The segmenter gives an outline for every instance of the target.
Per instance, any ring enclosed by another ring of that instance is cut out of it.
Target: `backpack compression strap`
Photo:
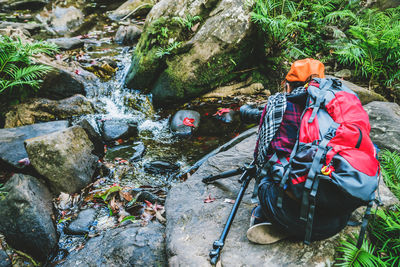
[[[306,227],[306,231],[304,243],[309,244],[311,240],[312,228],[313,219],[315,210],[315,200],[318,188],[319,182],[319,177],[317,174],[321,169],[323,162],[321,162],[322,158],[326,151],[327,145],[332,138],[335,135],[336,129],[341,125],[335,122],[334,121],[321,141],[318,147],[317,151],[315,155],[309,172],[307,178],[304,188],[300,213],[300,219],[307,222]]]

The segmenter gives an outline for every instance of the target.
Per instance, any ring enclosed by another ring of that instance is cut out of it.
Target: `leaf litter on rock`
[[[204,198],[204,203],[210,203],[215,201],[216,199],[217,198],[212,198],[210,193],[205,200]]]

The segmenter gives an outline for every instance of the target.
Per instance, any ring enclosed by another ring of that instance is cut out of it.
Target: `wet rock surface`
[[[100,135],[95,123],[92,124],[85,118],[79,120],[76,124],[77,125],[81,126],[86,132],[88,136],[88,137],[93,144],[94,145],[94,149],[92,153],[101,158],[104,156],[104,143]]]
[[[142,32],[138,27],[134,25],[129,25],[131,26],[120,26],[117,31],[114,40],[116,43],[126,45],[131,45],[133,44],[139,39]]]
[[[78,217],[74,220],[66,227],[65,231],[67,234],[78,235],[83,235],[88,233],[89,229],[93,222],[97,213],[95,209],[87,209],[79,212]]]
[[[239,176],[219,180],[213,184],[207,185],[201,182],[202,177],[238,168],[251,161],[257,135],[253,135],[232,148],[209,159],[184,183],[176,185],[170,190],[166,202],[166,213],[167,223],[166,227],[167,251],[170,266],[210,266],[208,253],[212,247],[212,243],[219,238],[233,205],[224,199],[235,199],[241,185],[236,181]],[[312,243],[308,246],[299,241],[288,239],[269,245],[258,245],[250,243],[247,239],[246,232],[248,228],[251,210],[255,206],[250,201],[253,185],[251,183],[244,197],[225,243],[221,256],[221,266],[320,266],[329,265],[334,262],[336,248],[340,239],[344,238],[345,234],[354,231],[359,231],[354,227],[347,227],[340,233],[328,239]],[[204,203],[206,198],[215,198],[214,202]]]
[[[10,128],[33,124],[39,122],[67,119],[75,116],[87,114],[93,114],[95,111],[93,104],[85,97],[81,95],[74,95],[74,96],[58,101],[46,99],[32,99],[25,103],[19,104],[13,107],[6,115],[5,128]]]
[[[47,42],[53,43],[57,45],[61,50],[70,50],[74,49],[81,48],[84,46],[84,41],[80,38],[75,37],[71,38],[63,37],[62,38],[48,39]]]
[[[38,19],[45,23],[47,23],[48,27],[52,29],[56,34],[61,35],[70,36],[73,32],[77,30],[84,21],[84,14],[80,10],[73,6],[71,6],[66,8],[57,6],[49,12],[42,11],[38,18]]]
[[[25,168],[26,166],[19,164],[18,161],[29,157],[27,153],[24,146],[24,141],[28,139],[66,129],[68,126],[68,121],[55,121],[53,122],[39,123],[31,125],[21,127],[4,129],[0,129],[0,165],[10,168],[14,168],[21,169]]]
[[[160,160],[156,160],[145,164],[144,167],[145,171],[150,172],[148,173],[163,174],[176,172],[179,170],[180,166],[179,164]]]
[[[385,102],[374,101],[364,106],[364,108],[367,112],[369,116],[371,127],[371,131],[370,136],[373,142],[377,145],[379,149],[388,149],[392,151],[400,151],[400,127],[399,123],[400,117],[400,107],[398,104]]]
[[[102,121],[99,123],[99,127],[101,134],[102,137],[105,142],[109,142],[115,140],[123,138],[126,138],[135,135],[137,132],[137,123],[131,120],[123,119],[113,119],[111,120],[106,120]]]
[[[120,20],[126,17],[144,16],[145,15],[150,11],[154,4],[154,2],[150,0],[128,0],[115,10],[113,11],[109,14],[109,18],[113,20]]]
[[[47,0],[2,0],[4,1],[0,1],[0,9],[11,10],[21,10],[23,9],[36,10],[40,9],[46,5],[49,1]]]
[[[55,100],[60,100],[65,98],[70,97],[76,94],[86,95],[86,91],[85,91],[83,82],[74,74],[69,72],[62,69],[55,69],[48,73],[45,77],[39,91],[39,96]]]
[[[135,151],[131,158],[130,156],[129,162],[135,162],[140,160],[144,154],[145,152],[145,145],[141,142],[137,142],[134,147],[135,149]]]
[[[3,267],[11,267],[12,265],[11,260],[8,255],[4,250],[0,249],[0,266]]]
[[[27,35],[38,33],[42,27],[40,24],[34,23],[25,23],[11,22],[3,21],[1,22],[0,23],[0,29],[5,29],[9,28],[16,29],[20,29],[26,33],[26,32],[28,33]]]
[[[45,177],[49,183],[52,191],[58,194],[62,192],[72,193],[77,192],[90,183],[95,170],[98,157],[92,154],[94,147],[83,128],[79,126],[73,126],[62,131],[26,140],[25,144],[31,163],[38,173]]]
[[[94,266],[167,266],[166,261],[164,236],[164,226],[158,223],[152,223],[145,227],[138,226],[132,224],[105,232],[97,237],[91,238],[82,250],[70,254],[63,263],[59,265],[64,267],[81,265]]]
[[[200,124],[200,115],[201,114],[196,111],[190,110],[180,110],[176,113],[175,113],[171,120],[170,124],[170,128],[173,133],[179,136],[189,136],[195,131],[196,131]]]
[[[7,242],[15,248],[30,254],[37,259],[43,261],[56,245],[58,241],[54,223],[52,220],[53,213],[52,204],[52,197],[46,186],[37,179],[29,175],[15,174],[5,185],[2,190],[6,193],[5,197],[0,198],[0,231],[5,235]]]

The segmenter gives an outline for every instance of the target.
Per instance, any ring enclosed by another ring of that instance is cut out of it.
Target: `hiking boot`
[[[265,218],[263,214],[260,206],[255,206],[257,207],[254,207],[251,213],[250,223],[249,227],[253,227],[251,226],[256,225],[262,223],[269,223],[267,219]]]
[[[271,244],[286,238],[290,236],[287,233],[282,231],[282,229],[276,227],[267,221],[266,223],[261,223],[251,226],[248,230],[246,234],[249,241],[250,241],[257,244]]]

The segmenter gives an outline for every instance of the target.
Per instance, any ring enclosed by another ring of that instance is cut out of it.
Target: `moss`
[[[165,59],[157,57],[156,54],[157,50],[161,47],[167,47],[171,42],[179,40],[182,36],[182,27],[171,19],[167,17],[160,17],[148,25],[145,29],[139,41],[133,54],[130,69],[126,78],[125,83],[127,87],[146,91],[152,86],[159,75],[166,68]]]
[[[201,62],[189,59],[197,52],[192,49],[189,53],[182,56],[176,56],[171,62],[167,62],[168,67],[160,77],[152,91],[155,103],[164,102],[171,102],[179,99],[183,101],[209,91],[214,88],[225,84],[235,79],[240,79],[240,72],[237,72],[238,69],[247,68],[251,61],[249,60],[251,52],[246,47],[245,43],[229,52],[217,55],[207,62]]]

